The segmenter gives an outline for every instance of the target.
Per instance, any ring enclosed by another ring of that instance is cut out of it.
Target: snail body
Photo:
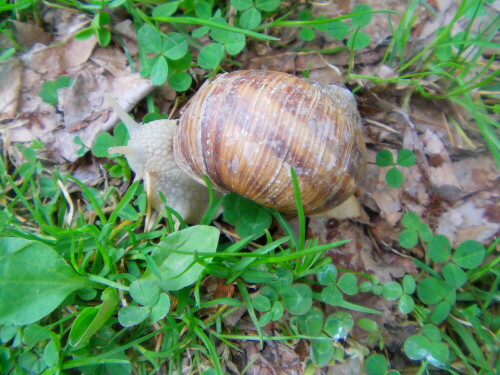
[[[186,106],[176,126],[175,122],[169,120],[168,127],[171,141],[158,151],[161,142],[155,140],[152,155],[169,154],[168,161],[151,163],[142,151],[134,150],[135,155],[143,154],[140,161],[130,159],[130,145],[146,143],[136,140],[133,133],[128,146],[116,148],[110,151],[125,153],[133,170],[137,173],[137,165],[170,165],[174,158],[177,167],[200,184],[204,184],[202,176],[206,175],[215,189],[224,192],[232,191],[262,204],[286,213],[295,212],[295,203],[290,168],[294,168],[297,175],[305,212],[310,214],[325,211],[340,204],[353,194],[364,173],[366,162],[366,150],[361,129],[361,121],[353,95],[347,90],[336,86],[317,83],[285,73],[266,71],[239,71],[221,75],[205,83]],[[161,176],[163,172],[155,170],[156,177]]]

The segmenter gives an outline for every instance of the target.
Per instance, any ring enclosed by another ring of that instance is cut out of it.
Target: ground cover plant
[[[499,166],[498,119],[498,70],[492,49],[499,20],[489,1],[459,2],[448,24],[438,29],[436,36],[413,48],[418,9],[436,13],[430,2],[411,0],[401,12],[359,3],[335,17],[317,10],[314,3],[267,0],[135,2],[122,0],[78,2],[70,0],[44,4],[28,1],[0,4],[0,29],[7,42],[0,58],[4,61],[28,51],[20,40],[20,23],[42,24],[40,16],[49,8],[86,16],[88,21],[71,34],[81,44],[93,39],[103,48],[122,47],[130,68],[151,85],[168,87],[176,93],[171,112],[191,95],[199,77],[205,79],[223,71],[251,67],[263,57],[251,55],[253,50],[286,50],[272,59],[285,62],[290,53],[321,57],[296,70],[312,78],[320,61],[343,54],[343,79],[357,95],[363,115],[374,119],[366,136],[371,158],[364,195],[359,196],[366,214],[358,220],[306,218],[302,209],[301,194],[293,169],[290,183],[294,185],[297,218],[290,218],[233,193],[216,199],[215,195],[200,224],[189,226],[169,207],[155,218],[142,183],[135,182],[125,158],[108,154],[107,148],[126,144],[129,135],[122,123],[88,143],[87,133],[71,134],[76,159],[101,168],[98,180],[89,182],[88,170],[81,174],[77,163],[53,164],[46,142],[13,142],[3,136],[0,177],[0,372],[8,374],[46,374],[67,373],[104,374],[200,373],[204,374],[257,373],[268,363],[309,374],[346,369],[372,375],[418,373],[493,374],[499,371],[498,352],[498,228],[491,219],[488,236],[477,236],[479,225],[459,237],[460,226],[448,231],[450,221],[468,220],[455,210],[479,197],[483,224],[494,215],[499,170],[473,171],[486,187],[465,190],[460,199],[450,194],[451,179],[440,185],[436,177],[453,164],[444,146],[437,155],[430,149],[440,143],[429,129],[416,131],[416,124],[387,126],[364,99],[378,98],[377,107],[390,100],[380,89],[402,90],[396,112],[411,118],[412,103],[425,99],[425,107],[446,106],[445,119],[451,124],[449,148],[466,145],[466,156],[478,154]],[[66,109],[65,93],[83,82],[70,70],[41,83],[34,96],[56,112]],[[377,48],[381,58],[375,62],[390,70],[391,76],[364,74],[360,54],[373,43],[374,15],[390,20],[391,39]],[[142,122],[163,118],[155,98],[159,92],[147,96]],[[134,48],[118,31],[117,14],[130,21],[137,40]],[[369,258],[384,257],[382,262],[358,265],[369,237]],[[358,248],[350,261],[342,264],[342,254],[351,246]],[[360,228],[358,232],[335,230],[343,225]],[[325,235],[314,233],[316,227],[327,228]],[[270,361],[269,354],[281,359],[281,364]],[[332,62],[326,61],[325,68],[333,72]],[[466,158],[455,151],[456,162]],[[15,120],[5,113],[1,121]],[[398,259],[393,269],[388,259]],[[425,147],[418,142],[425,135]]]

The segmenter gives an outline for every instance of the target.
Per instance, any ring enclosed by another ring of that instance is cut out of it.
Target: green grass
[[[168,210],[158,217],[148,232],[143,229],[148,216],[146,195],[142,184],[134,182],[123,196],[115,185],[106,185],[105,190],[89,187],[71,175],[47,168],[38,156],[44,145],[38,142],[18,147],[25,160],[19,165],[0,159],[0,262],[2,269],[0,293],[0,372],[5,374],[79,372],[86,374],[115,373],[153,374],[164,366],[169,372],[180,370],[183,358],[189,355],[192,372],[223,374],[224,358],[218,354],[220,346],[239,351],[238,342],[248,340],[294,342],[305,339],[310,345],[307,370],[345,360],[354,352],[365,357],[365,369],[369,375],[396,374],[382,336],[382,328],[373,319],[382,312],[348,302],[349,295],[378,296],[395,304],[417,331],[403,343],[408,366],[423,374],[438,370],[452,374],[486,374],[499,363],[496,354],[500,322],[496,313],[500,275],[495,250],[498,240],[486,247],[476,241],[465,241],[454,249],[446,237],[434,234],[418,215],[408,212],[402,217],[399,247],[424,251],[426,257],[414,260],[420,273],[384,285],[373,275],[338,269],[323,253],[350,240],[323,245],[306,237],[306,223],[295,173],[291,171],[300,226],[297,233],[279,212],[262,207],[234,193],[212,201],[200,225],[175,227],[176,212]],[[159,86],[165,82],[181,93],[191,88],[190,68],[204,68],[208,77],[228,67],[238,68],[237,54],[256,40],[279,44],[271,33],[274,27],[298,27],[301,40],[313,40],[319,32],[347,43],[339,49],[351,49],[349,78],[368,78],[352,73],[355,52],[371,42],[364,29],[372,20],[372,13],[392,14],[385,10],[373,10],[362,3],[349,14],[333,19],[315,18],[301,5],[285,8],[279,0],[233,0],[235,25],[228,24],[228,7],[212,1],[173,1],[162,5],[129,1],[91,2],[62,1],[48,4],[91,14],[92,24],[77,35],[81,40],[95,34],[103,47],[112,42],[113,24],[104,11],[109,7],[123,7],[133,21],[139,39],[141,74]],[[407,84],[411,94],[465,109],[472,122],[466,123],[451,111],[447,118],[470,146],[479,147],[480,141],[473,133],[481,134],[498,165],[500,158],[497,125],[498,78],[493,57],[477,69],[486,48],[492,47],[499,20],[488,14],[488,1],[462,2],[450,24],[439,30],[436,38],[418,50],[409,49],[415,9],[426,1],[410,1],[399,25],[395,29],[384,59],[399,75],[386,80],[371,77],[374,83]],[[403,148],[395,159],[384,149],[377,155],[377,166],[391,168],[386,181],[394,188],[402,182],[399,167],[412,168],[415,155]],[[12,40],[7,24],[9,19],[39,20],[34,1],[25,1],[0,5],[2,33]],[[78,139],[80,157],[90,151],[97,158],[108,157],[107,148],[126,143],[128,136],[123,126],[117,126],[112,134],[101,134],[90,149]],[[256,329],[255,337],[224,324],[224,318],[243,306]],[[116,156],[103,165],[114,181],[125,183],[132,176],[124,158]],[[215,278],[235,287],[235,293],[217,299],[208,293],[205,285]],[[238,237],[232,243],[211,223],[221,205],[225,210],[221,220],[233,226]],[[57,104],[57,89],[71,83],[67,80],[45,84],[40,97]],[[373,350],[356,343],[349,333],[356,327],[365,331]],[[468,20],[467,27],[459,35],[452,35],[453,23]],[[3,60],[23,49],[15,43],[0,55]],[[272,322],[279,328],[273,336],[266,335],[263,327]],[[166,34],[160,30],[168,22],[175,31]],[[363,318],[355,320],[352,311],[368,314]],[[147,100],[153,113],[152,97]]]

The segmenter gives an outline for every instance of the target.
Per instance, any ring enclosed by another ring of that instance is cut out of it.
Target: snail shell
[[[361,128],[361,121],[354,97],[349,90],[332,85],[316,83],[284,73],[267,71],[238,71],[221,75],[205,83],[191,100],[180,118],[174,141],[174,151],[175,159],[180,168],[197,181],[203,184],[203,175],[207,176],[214,188],[223,192],[235,192],[261,204],[274,208],[285,213],[293,213],[296,209],[290,171],[292,166],[297,174],[303,205],[306,213],[318,213],[337,206],[353,194],[364,173],[366,162],[366,150]]]

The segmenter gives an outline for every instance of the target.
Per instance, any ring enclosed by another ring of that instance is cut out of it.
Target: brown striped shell
[[[180,119],[174,142],[174,155],[179,166],[189,175],[203,184],[203,175],[207,176],[214,188],[223,192],[232,191],[264,205],[286,213],[295,213],[295,203],[289,167],[294,168],[298,178],[305,213],[317,213],[335,207],[353,194],[364,173],[366,162],[366,150],[361,128],[361,121],[353,95],[348,90],[336,86],[317,83],[285,73],[266,71],[238,71],[221,75],[204,84],[188,104]]]

